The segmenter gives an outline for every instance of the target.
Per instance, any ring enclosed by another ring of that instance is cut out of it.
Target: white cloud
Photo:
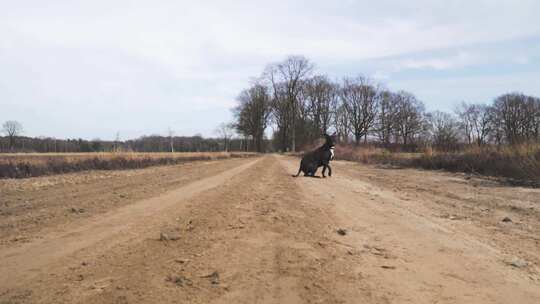
[[[9,106],[11,113],[0,112],[0,120],[20,119],[32,134],[73,135],[110,137],[121,124],[135,133],[164,129],[174,123],[176,128],[186,130],[210,130],[221,121],[231,119],[228,110],[237,94],[252,76],[257,76],[267,63],[277,61],[289,54],[303,54],[314,60],[323,72],[344,66],[364,60],[377,64],[377,77],[392,80],[392,74],[400,71],[433,69],[443,71],[483,63],[490,64],[492,50],[459,50],[468,46],[507,41],[540,34],[540,26],[536,14],[540,9],[540,2],[533,0],[434,1],[430,0],[406,1],[280,1],[138,1],[124,0],[112,1],[37,1],[3,1],[0,9],[0,105]],[[77,121],[70,118],[81,114],[97,119],[104,118],[99,127],[94,127],[90,117],[85,125],[77,126]],[[524,50],[512,57],[515,63],[526,64],[530,61],[530,51]],[[203,117],[199,120],[177,119],[178,112]],[[121,121],[115,121],[108,112],[123,113]],[[29,108],[36,112],[33,122],[25,117]],[[441,49],[453,51],[440,54],[431,53]],[[200,116],[213,110],[212,115]]]
[[[458,54],[444,57],[437,58],[411,59],[406,59],[397,63],[395,67],[395,71],[399,71],[403,69],[420,69],[429,68],[433,69],[440,70],[466,66],[474,62],[477,63],[478,61],[474,60],[471,56],[463,52],[459,52]]]

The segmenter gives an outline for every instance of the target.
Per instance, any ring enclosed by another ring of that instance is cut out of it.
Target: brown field
[[[254,153],[242,152],[220,152],[168,153],[144,153],[122,152],[120,153],[14,153],[10,153],[0,154],[0,178],[23,178],[90,170],[117,170],[142,168],[159,165],[169,165],[201,160],[213,160],[229,158],[248,157],[254,156]]]
[[[332,178],[292,178],[300,161],[295,157],[266,155],[253,158],[233,158],[130,170],[97,170],[28,178],[0,180],[0,303],[465,303],[540,303],[540,189],[513,187],[477,176],[409,168],[396,169],[347,161],[334,161]]]
[[[339,159],[360,162],[366,164],[387,164],[400,167],[419,168],[431,170],[444,170],[452,172],[462,172],[485,176],[505,178],[507,182],[514,184],[525,185],[536,187],[540,187],[540,145],[531,145],[495,147],[490,146],[482,147],[473,146],[457,152],[441,152],[431,149],[427,149],[422,153],[413,153],[391,152],[385,149],[372,147],[358,147],[341,145],[337,147],[335,156]]]

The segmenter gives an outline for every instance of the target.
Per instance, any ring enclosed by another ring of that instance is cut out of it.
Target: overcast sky
[[[218,123],[232,120],[231,109],[240,90],[248,85],[250,78],[259,75],[268,63],[279,61],[292,54],[302,54],[314,62],[318,71],[336,79],[349,75],[363,74],[377,79],[393,90],[403,89],[413,93],[426,104],[428,110],[451,110],[459,101],[488,102],[498,95],[512,90],[540,96],[540,0],[453,0],[301,1],[155,1],[102,0],[82,1],[0,0],[0,123],[6,120],[19,120],[24,126],[26,136],[74,137],[112,139],[118,131],[122,139],[137,137],[144,134],[165,134],[169,126],[179,135],[203,134],[210,137]]]

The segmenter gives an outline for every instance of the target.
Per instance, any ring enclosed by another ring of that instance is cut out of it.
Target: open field
[[[254,156],[256,153],[240,152],[220,152],[168,153],[146,153],[120,152],[118,153],[10,153],[0,154],[0,178],[23,178],[39,176],[91,170],[115,170],[144,168],[159,165],[169,165],[201,160],[212,160]]]
[[[271,155],[256,158],[206,161],[122,171],[92,171],[24,179],[0,180],[0,303],[408,303],[540,303],[540,189],[507,186],[481,178],[452,173],[411,169],[389,169],[355,162],[337,161],[333,163],[334,176],[326,179],[289,177],[297,170],[298,158]]]

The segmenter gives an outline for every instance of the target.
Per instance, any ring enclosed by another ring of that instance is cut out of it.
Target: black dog
[[[334,158],[334,143],[332,137],[326,134],[324,134],[326,141],[322,146],[315,150],[307,153],[304,155],[301,161],[299,170],[297,174],[292,176],[297,177],[304,171],[304,176],[308,176],[315,177],[316,170],[321,166],[323,166],[322,177],[325,178],[325,172],[327,168],[329,172],[329,176],[333,175],[332,174],[332,170],[328,163]]]

